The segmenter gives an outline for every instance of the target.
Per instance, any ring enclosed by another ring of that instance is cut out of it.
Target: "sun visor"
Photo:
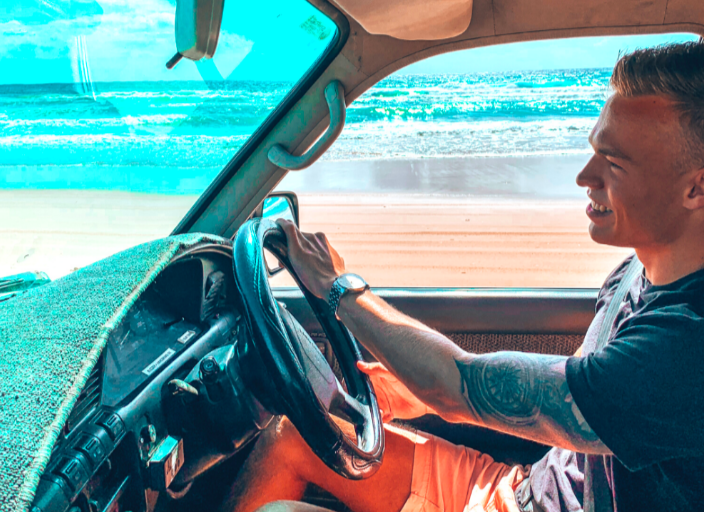
[[[371,34],[387,35],[401,40],[437,40],[450,38],[463,33],[469,26],[471,19],[473,0],[335,0],[338,6],[358,22]]]

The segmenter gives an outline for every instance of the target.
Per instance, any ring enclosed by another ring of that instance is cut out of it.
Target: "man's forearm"
[[[345,296],[338,311],[339,316],[361,343],[420,399],[448,421],[472,423],[547,444],[589,453],[610,453],[583,418],[572,398],[565,379],[565,357],[513,352],[500,352],[483,355],[468,354],[442,335],[419,322],[399,312],[369,291],[359,296]]]
[[[437,381],[441,377],[444,381],[447,365],[454,365],[455,359],[462,357],[466,353],[445,337],[421,323],[396,310],[371,292],[368,291],[361,295],[344,296],[337,312],[343,322],[363,345],[419,398],[433,409],[437,410],[437,403],[448,398],[443,394],[445,384]]]

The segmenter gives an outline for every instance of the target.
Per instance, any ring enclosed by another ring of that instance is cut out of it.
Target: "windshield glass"
[[[46,271],[52,279],[140,242],[168,235],[212,180],[333,41],[337,29],[333,22],[304,0],[274,0],[266,2],[225,1],[220,38],[214,58],[195,63],[184,59],[170,71],[165,65],[175,52],[174,25],[176,0],[3,0],[0,10],[0,237],[0,276],[35,270]]]

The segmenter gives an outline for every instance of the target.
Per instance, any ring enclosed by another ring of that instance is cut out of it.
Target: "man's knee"
[[[288,460],[291,461],[299,460],[305,453],[307,446],[296,429],[290,421],[284,416],[274,420],[261,435],[256,446],[262,457],[275,458],[280,461]]]
[[[258,508],[255,512],[291,512],[296,509],[292,509],[290,505],[291,502],[287,501],[278,501],[263,505],[263,506]]]
[[[278,501],[269,503],[257,509],[255,512],[330,512],[325,509],[312,505],[294,501]]]

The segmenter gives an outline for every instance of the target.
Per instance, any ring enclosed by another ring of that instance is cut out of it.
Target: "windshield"
[[[220,39],[214,59],[195,63],[184,59],[170,71],[164,66],[176,51],[174,36],[175,0],[54,0],[3,0],[0,11],[0,233],[4,239],[0,254],[0,276],[35,270],[45,271],[53,279],[113,253],[145,241],[168,235],[222,168],[329,47],[337,31],[335,24],[304,0],[276,0],[265,2],[225,1]]]

